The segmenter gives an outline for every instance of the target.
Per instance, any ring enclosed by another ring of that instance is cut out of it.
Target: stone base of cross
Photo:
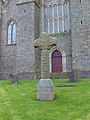
[[[35,41],[34,46],[35,48],[39,47],[37,48],[41,49],[41,79],[40,79],[38,84],[37,87],[37,99],[42,100],[53,100],[54,98],[54,86],[52,81],[49,76],[49,48],[50,50],[52,46],[56,46],[56,42],[55,38],[51,38],[47,33],[41,33],[40,37],[36,40]]]
[[[37,99],[42,100],[53,100],[54,98],[54,87],[53,83],[51,79],[40,79],[38,84],[37,87]]]

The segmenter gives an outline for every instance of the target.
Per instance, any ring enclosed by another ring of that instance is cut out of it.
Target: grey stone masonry
[[[0,0],[0,79],[10,79],[10,74],[17,76],[20,79],[35,79],[36,77],[40,78],[40,76],[45,79],[49,79],[49,73],[50,71],[51,78],[55,76],[57,78],[58,78],[58,74],[63,77],[63,75],[65,79],[65,74],[71,73],[70,77],[70,81],[76,81],[80,79],[78,78],[90,78],[90,0],[63,0],[65,2],[63,3],[68,2],[69,6],[68,15],[68,24],[65,26],[69,28],[68,29],[67,31],[51,33],[49,34],[51,37],[48,38],[55,37],[56,39],[57,45],[52,47],[52,49],[49,45],[47,49],[42,49],[42,47],[38,46],[40,49],[34,47],[34,39],[38,39],[39,35],[41,40],[43,43],[43,40],[40,35],[40,32],[44,32],[45,26],[47,26],[47,20],[43,18],[48,15],[44,14],[45,6],[49,7],[49,3],[51,4],[53,12],[54,14],[54,5],[52,2],[56,1],[55,0],[49,1],[51,0],[44,1],[46,0]],[[62,57],[62,72],[60,73],[52,72],[53,65],[52,60],[52,56],[55,50],[57,50],[61,53]],[[8,26],[12,20],[15,22],[16,26],[16,44],[7,44],[8,36]],[[49,27],[53,29],[55,28],[54,23],[53,26],[52,24],[53,28],[51,26],[51,22],[49,21],[56,20],[56,18],[53,14],[51,19],[48,19],[48,30],[50,32]],[[66,17],[63,16],[57,17],[57,23],[59,27],[59,20],[63,19],[63,25],[67,23]],[[57,9],[60,4],[61,8],[62,6],[62,0],[57,0],[58,1],[57,6]],[[44,42],[44,46],[43,48],[47,45]],[[57,10],[57,14],[59,13],[58,9]],[[49,55],[49,58],[45,57]],[[48,35],[45,36],[46,38]],[[65,10],[67,9],[62,9]],[[49,16],[49,11],[48,14]],[[39,44],[35,45],[36,46]]]
[[[37,47],[41,49],[41,78],[37,86],[37,99],[42,100],[53,100],[54,98],[54,91],[53,84],[51,80],[50,78],[49,80],[50,75],[49,77],[49,50],[52,46],[56,46],[56,42],[55,39],[51,38],[47,33],[41,33],[40,37],[36,40],[35,39],[34,47]]]
[[[53,83],[51,79],[40,79],[37,86],[37,99],[40,100],[53,100],[54,98],[54,87]]]
[[[4,2],[4,0],[0,0],[0,78],[1,76],[1,39],[2,27],[2,5]]]
[[[71,22],[70,20],[71,28],[71,32],[72,48],[72,69],[75,70],[75,69],[79,71],[80,75],[80,77],[82,76],[86,76],[90,77],[90,55],[89,51],[90,47],[89,48],[90,44],[90,37],[88,40],[88,37],[86,33],[88,32],[86,31],[90,31],[90,0],[82,0],[81,2],[78,0],[71,0],[70,3],[70,16]],[[87,73],[88,75],[85,74]]]
[[[17,37],[18,41],[17,42],[17,55],[16,64],[17,74],[20,79],[25,79],[25,78],[29,79],[34,78],[36,77],[35,72],[35,49],[33,43],[36,38],[35,33],[36,35],[36,31],[38,31],[37,27],[35,26],[35,22],[38,21],[37,16],[35,10],[36,12],[36,6],[35,1],[31,0],[25,1],[21,1],[19,0],[17,5],[18,9],[18,22]],[[37,36],[38,38],[38,35]]]

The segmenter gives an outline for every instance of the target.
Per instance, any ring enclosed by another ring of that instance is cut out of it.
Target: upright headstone
[[[40,79],[38,84],[37,87],[37,99],[42,100],[53,100],[54,98],[54,86],[51,79],[50,80],[49,69],[49,48],[50,50],[52,46],[56,46],[56,42],[55,38],[50,37],[48,34],[43,32],[43,34],[42,32],[40,36],[36,41],[35,39],[34,47],[37,47],[41,49],[41,79]]]
[[[10,74],[10,80],[12,84],[18,84],[18,77],[16,75]]]
[[[79,73],[78,69],[74,69],[68,74],[70,74],[69,77],[69,81],[72,82],[78,82],[79,80]]]

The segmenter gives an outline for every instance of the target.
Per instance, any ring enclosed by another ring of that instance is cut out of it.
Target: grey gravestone
[[[69,77],[69,81],[72,82],[78,82],[79,80],[79,73],[78,69],[73,69],[70,73]]]
[[[10,74],[10,80],[12,84],[17,84],[18,83],[18,79],[16,75]]]
[[[41,49],[41,79],[40,79],[38,84],[37,87],[37,99],[42,100],[53,100],[54,98],[54,86],[52,80],[50,79],[49,70],[49,50],[50,50],[52,46],[56,46],[56,42],[55,38],[51,38],[48,34],[43,32],[43,34],[42,32],[40,36],[36,41],[35,39],[34,47]]]

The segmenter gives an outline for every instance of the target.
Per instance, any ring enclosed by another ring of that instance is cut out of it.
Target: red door
[[[60,51],[56,50],[52,53],[52,72],[53,72],[57,73],[62,72],[62,55]]]

